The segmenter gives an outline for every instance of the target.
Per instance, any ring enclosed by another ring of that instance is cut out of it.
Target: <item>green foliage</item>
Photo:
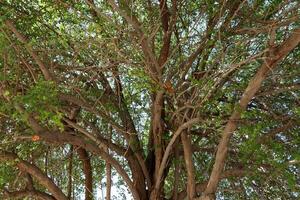
[[[15,97],[14,101],[24,106],[28,113],[38,113],[38,119],[43,122],[51,126],[56,126],[63,129],[63,125],[61,122],[62,115],[59,111],[60,104],[57,96],[58,92],[56,86],[53,82],[40,80],[40,81],[30,88],[25,95],[19,95]],[[23,113],[23,118],[26,119],[26,113]]]
[[[14,178],[17,174],[17,172],[15,168],[8,163],[1,163],[0,166],[0,186],[2,189],[5,185],[6,186],[14,180]]]
[[[230,138],[224,171],[244,169],[243,177],[224,178],[218,186],[217,199],[294,199],[299,197],[299,165],[290,161],[299,161],[300,138],[299,131],[299,47],[293,50],[270,71],[254,97],[249,102],[246,109],[240,107],[239,102],[251,79],[272,53],[270,40],[275,29],[275,46],[279,47],[299,25],[299,4],[297,0],[283,1],[278,0],[220,1],[209,0],[191,1],[179,1],[167,0],[170,39],[166,62],[159,66],[160,54],[168,39],[162,25],[165,16],[159,3],[164,1],[126,0],[114,1],[120,10],[112,8],[109,1],[101,0],[95,1],[8,0],[0,2],[0,127],[0,149],[17,152],[19,156],[47,172],[48,176],[66,193],[68,189],[69,167],[73,161],[72,182],[75,198],[81,198],[84,192],[84,175],[81,161],[74,150],[81,141],[84,147],[91,147],[92,170],[94,176],[93,187],[97,189],[105,177],[105,161],[96,153],[109,147],[108,153],[120,165],[133,181],[135,188],[140,185],[133,180],[138,168],[127,160],[135,161],[136,147],[141,147],[142,160],[147,161],[149,171],[154,171],[148,162],[156,149],[165,150],[174,133],[182,123],[196,117],[201,121],[185,130],[191,139],[196,182],[201,184],[208,180],[215,161],[215,152],[232,112],[237,112],[242,116],[236,120],[236,129]],[[181,139],[173,148],[179,150],[180,156],[176,160],[172,151],[167,164],[161,189],[164,193],[161,198],[169,198],[173,195],[175,168],[176,163],[180,170],[179,192],[186,189],[187,175]],[[43,139],[35,141],[31,135],[36,135],[27,119],[30,114],[50,135],[61,129],[61,134],[70,133],[74,134],[53,145]],[[24,190],[23,176],[18,186],[10,184],[15,180],[19,180],[12,161],[0,161],[0,187],[10,185],[9,189]],[[38,60],[54,75],[55,81],[45,81]],[[26,44],[3,22],[10,19],[18,32],[26,38]],[[34,186],[41,191],[48,190],[34,179]],[[291,122],[292,126],[273,134],[274,129],[283,127]],[[160,134],[162,145],[154,144],[153,138]],[[121,187],[121,194],[115,198],[126,198],[126,188]],[[156,102],[157,91],[164,92],[161,102]],[[120,178],[113,187],[127,185]],[[78,127],[71,126],[65,119],[70,117]],[[154,116],[161,113],[158,124],[154,123]],[[127,135],[138,137],[128,142]],[[172,92],[166,90],[166,84],[170,84]],[[113,165],[113,180],[117,176]],[[204,76],[197,77],[197,73]],[[65,94],[68,98],[61,98]]]

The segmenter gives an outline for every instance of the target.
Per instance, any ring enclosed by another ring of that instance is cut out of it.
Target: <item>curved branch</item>
[[[63,144],[71,144],[77,146],[79,146],[95,154],[100,156],[106,161],[112,165],[124,180],[125,182],[128,186],[135,200],[139,200],[140,198],[135,186],[131,180],[127,173],[122,167],[117,160],[116,160],[102,149],[98,147],[97,143],[95,144],[96,143],[90,141],[86,141],[81,137],[75,135],[66,131],[62,133],[57,131],[50,132],[40,126],[36,120],[30,116],[28,116],[27,120],[32,128],[38,133],[35,133],[39,136],[39,140],[43,140],[50,143]]]
[[[97,110],[92,106],[88,103],[82,100],[70,95],[63,94],[59,94],[59,99],[62,101],[66,101],[74,104],[81,107],[90,112],[104,119],[105,121],[110,123],[114,129],[120,132],[124,138],[128,141],[130,140],[130,133],[127,132],[124,127],[121,126],[116,123],[105,113]]]
[[[16,154],[9,152],[1,151],[0,154],[0,161],[2,160],[6,161],[7,160],[15,161],[17,166],[19,169],[28,173],[32,176],[36,178],[39,182],[41,184],[47,188],[53,195],[56,199],[63,200],[68,200],[67,198],[58,186],[54,183],[52,179],[51,179],[40,169],[36,166],[35,165],[23,160],[16,155]]]
[[[41,200],[57,200],[54,197],[46,193],[35,190],[30,190],[18,191],[10,192],[6,190],[4,190],[3,200],[4,199],[24,199],[26,197],[34,197]]]
[[[268,58],[265,62],[259,69],[255,75],[251,80],[248,85],[243,94],[238,105],[235,110],[232,114],[224,130],[223,129],[222,137],[219,143],[218,148],[216,155],[215,161],[207,187],[202,198],[211,194],[215,193],[220,179],[221,174],[223,170],[228,149],[228,146],[230,138],[237,127],[237,122],[240,118],[241,112],[245,110],[247,106],[250,101],[255,95],[261,86],[262,82],[266,77],[269,72],[291,51],[300,44],[300,27],[294,31],[288,39],[279,46],[272,51],[273,55]]]
[[[173,145],[175,142],[177,138],[182,132],[184,130],[189,127],[195,123],[199,122],[200,120],[199,118],[195,118],[186,122],[179,127],[174,134],[171,139],[167,147],[166,148],[161,164],[159,170],[155,184],[155,187],[151,195],[155,195],[153,197],[156,195],[156,191],[158,191],[161,183],[161,179],[163,175],[163,172],[167,163],[167,159],[168,159],[170,153],[171,153]],[[153,199],[155,199],[154,197]]]
[[[98,147],[94,142],[88,142],[86,141],[82,138],[73,134],[65,132],[62,133],[58,132],[49,132],[45,131],[45,132],[40,133],[41,140],[43,140],[50,143],[63,144],[70,144],[74,145],[79,146],[101,157],[106,161],[112,165],[124,180],[125,182],[128,186],[135,200],[139,200],[140,198],[138,193],[133,183],[127,173],[119,163],[110,155],[103,150]]]
[[[233,170],[228,170],[222,173],[224,174],[221,175],[221,179],[223,179],[231,177],[243,177],[245,175],[245,171],[242,169],[231,169]],[[206,189],[208,182],[209,181],[207,181],[200,183],[196,184],[195,189],[196,193],[202,193]],[[184,198],[188,195],[187,194],[186,190],[184,190],[179,193],[178,194],[178,199],[186,199]]]

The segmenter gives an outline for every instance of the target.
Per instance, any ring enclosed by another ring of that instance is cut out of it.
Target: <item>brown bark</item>
[[[8,191],[4,191],[3,199],[22,199],[26,198],[31,197],[41,200],[57,200],[54,197],[46,193],[35,190],[26,190],[22,191],[16,191],[12,192]]]
[[[261,86],[262,82],[266,77],[269,72],[291,51],[296,47],[297,47],[300,41],[300,28],[293,31],[290,37],[279,46],[277,48],[271,49],[272,55],[270,55],[268,59],[265,60],[265,62],[259,69],[253,78],[252,78],[242,96],[238,105],[238,106],[232,114],[222,134],[222,137],[219,143],[213,168],[207,187],[204,193],[203,197],[208,196],[215,193],[225,164],[226,155],[227,155],[229,141],[231,136],[237,127],[237,122],[240,118],[241,112],[245,110],[247,106],[250,101],[254,96]]]
[[[228,170],[222,173],[221,178],[222,179],[234,177],[242,177],[246,174],[245,170],[241,169],[230,169],[232,170]],[[195,185],[195,189],[196,193],[202,193],[206,189],[208,182],[209,181],[204,181],[206,182],[198,183]],[[186,190],[182,191],[178,194],[178,199],[186,199],[184,198],[188,195],[187,194]]]
[[[111,166],[107,161],[106,164],[106,200],[110,200],[111,198],[111,187],[112,183],[111,174]],[[110,125],[109,130],[109,139],[111,139],[112,135],[112,128]],[[108,148],[106,149],[107,153],[109,153],[109,149]]]
[[[134,170],[133,177],[134,181],[137,186],[139,192],[142,199],[146,198],[145,193],[146,195],[146,191],[145,177],[148,183],[148,186],[151,186],[150,177],[149,179],[149,174],[145,165],[142,152],[143,152],[140,145],[140,142],[137,136],[137,132],[135,128],[134,123],[129,112],[127,107],[124,101],[124,97],[122,91],[122,86],[120,80],[117,83],[117,88],[119,88],[119,94],[115,94],[108,81],[104,74],[100,73],[100,80],[102,84],[106,91],[107,95],[104,97],[108,100],[103,100],[104,103],[108,102],[114,104],[114,107],[116,107],[120,117],[122,124],[125,129],[125,131],[130,133],[129,136],[129,144],[130,150],[136,158],[130,161],[130,167],[133,172]]]
[[[10,20],[7,20],[5,23],[7,26],[16,36],[22,43],[24,43],[27,50],[36,62],[40,68],[46,80],[54,80],[53,76],[51,74],[44,64],[39,58],[38,56],[28,44],[27,39],[19,32],[18,31]],[[140,195],[145,196],[146,193],[145,188],[145,184],[144,177],[148,177],[149,177],[146,166],[143,162],[143,160],[142,155],[137,155],[137,160],[133,159],[134,163],[134,164],[130,166],[134,166],[133,172],[134,171],[137,173],[133,173],[135,182],[139,186],[136,188],[138,188]],[[133,134],[130,134],[128,139],[129,139],[130,146],[133,148],[133,152],[137,154],[141,152],[132,146],[134,145],[138,145],[140,144],[137,137],[136,136],[134,126],[129,114],[124,104],[121,105],[123,106],[119,109],[121,118],[125,127],[125,132],[127,132],[126,128],[129,124],[129,128],[132,133],[133,130]],[[137,161],[141,163],[137,165]],[[151,186],[151,183],[149,183],[149,186]],[[148,183],[150,179],[148,178]],[[102,116],[105,115],[104,113]]]
[[[139,194],[136,189],[136,188],[126,172],[123,168],[114,158],[109,155],[103,150],[97,146],[98,145],[90,141],[88,142],[86,141],[81,137],[66,132],[62,133],[58,132],[49,132],[45,131],[39,134],[42,140],[43,140],[50,143],[57,144],[71,144],[77,146],[79,146],[96,155],[97,155],[101,156],[104,160],[110,163],[116,170],[124,180],[125,182],[128,186],[135,200],[139,200],[140,198]]]
[[[175,157],[174,164],[175,162],[174,177],[174,183],[173,190],[172,194],[173,192],[172,200],[178,200],[178,189],[180,177],[180,173],[179,158],[179,149],[177,148],[175,148]],[[178,144],[179,140],[177,138],[177,142],[176,140],[175,145]]]
[[[152,190],[150,199],[152,200],[156,200],[159,196],[159,192],[162,180],[164,170],[166,166],[167,162],[167,160],[172,150],[174,144],[178,136],[187,128],[191,126],[195,123],[199,122],[199,120],[197,117],[186,122],[179,127],[173,135],[168,145],[167,146],[165,151],[160,165],[157,174],[157,179],[154,186],[154,189]]]
[[[67,198],[61,190],[56,185],[53,181],[52,179],[51,179],[45,174],[36,166],[30,163],[19,158],[16,154],[8,152],[2,152],[4,151],[0,152],[0,160],[5,160],[3,161],[9,160],[13,160],[15,161],[17,166],[19,169],[28,173],[32,176],[39,181],[40,184],[47,188],[50,192],[56,199],[63,200],[68,200]]]
[[[111,176],[111,165],[108,163],[106,163],[106,177],[107,175],[106,180],[106,200],[110,200],[111,198],[111,187],[112,183]]]
[[[154,183],[159,180],[158,179],[158,174],[159,168],[161,163],[164,150],[163,147],[163,141],[162,139],[164,131],[164,126],[162,122],[163,102],[163,98],[164,93],[163,91],[159,91],[154,95],[152,109],[152,117],[153,115],[151,122],[152,130],[151,128],[152,133],[148,136],[152,137],[154,137],[149,139],[154,141],[151,142],[152,146],[150,148],[154,150],[154,158],[152,162],[154,162],[154,170],[152,178]],[[158,187],[155,191],[152,191],[152,196],[159,196],[161,191]]]
[[[60,97],[61,100],[70,102],[75,104],[99,116],[103,117],[105,121],[106,121],[116,130],[122,134],[130,145],[130,149],[126,150],[112,143],[108,140],[104,138],[97,134],[97,140],[115,151],[120,155],[125,155],[126,158],[130,158],[128,160],[131,170],[137,172],[133,174],[133,178],[138,188],[140,195],[144,196],[146,195],[145,184],[145,177],[149,188],[151,187],[151,182],[150,177],[142,156],[139,145],[140,143],[138,140],[136,133],[135,135],[135,130],[134,125],[130,116],[125,115],[129,115],[128,111],[120,111],[121,118],[123,122],[124,127],[117,124],[111,120],[109,116],[107,116],[104,112],[96,111],[92,106],[85,102],[72,96],[61,94]],[[64,120],[82,133],[87,132],[82,128],[79,130],[75,123],[69,120]],[[133,134],[128,134],[128,129],[132,133]],[[131,158],[132,156],[137,158]],[[109,83],[105,83],[105,85]]]
[[[164,33],[163,38],[163,45],[160,51],[159,57],[158,59],[158,63],[160,67],[164,67],[163,66],[167,60],[169,55],[170,43],[171,36],[172,32],[169,28],[170,15],[168,10],[167,1],[165,0],[160,0],[160,4],[161,20]]]
[[[83,170],[85,177],[85,200],[92,200],[93,198],[93,181],[92,172],[92,168],[90,160],[90,156],[88,154],[86,150],[80,147],[79,146],[76,150],[78,154],[80,160],[82,161],[83,165]]]
[[[112,165],[124,180],[125,182],[128,186],[135,200],[139,200],[140,198],[139,194],[130,178],[129,177],[127,173],[118,162],[118,161],[108,154],[107,154],[103,148],[99,147],[97,143],[90,141],[86,141],[84,138],[77,136],[71,132],[63,132],[63,133],[56,131],[49,132],[38,124],[36,120],[30,116],[28,116],[27,120],[31,127],[36,133],[41,138],[39,139],[49,143],[56,144],[72,144],[72,145],[81,147],[92,153],[101,157]]]
[[[163,99],[163,92],[161,91],[155,95],[155,98],[153,106],[153,118],[152,122],[153,130],[154,149],[155,159],[155,167],[154,178],[154,182],[157,181],[157,177],[160,165],[162,160],[163,152],[163,145],[162,140],[164,128],[162,122]]]
[[[181,139],[183,146],[184,154],[184,158],[186,167],[187,175],[187,190],[188,198],[189,200],[193,200],[193,199],[195,195],[195,178],[193,162],[192,157],[193,153],[191,143],[191,139],[189,135],[188,136],[187,131],[183,131],[181,135]]]
[[[168,10],[167,1],[165,0],[159,0],[160,12],[161,12],[160,16],[161,14],[161,21],[164,32],[167,32],[169,27],[169,19],[170,15]]]
[[[137,162],[136,156],[130,147],[126,152],[124,149],[118,146],[107,139],[104,138],[100,136],[100,134],[95,133],[95,131],[92,132],[94,133],[90,133],[80,126],[71,121],[67,119],[64,119],[67,123],[75,129],[77,130],[92,141],[96,143],[100,148],[103,151],[107,154],[106,150],[108,147],[115,151],[115,152],[121,156],[125,156],[125,157],[128,161],[131,171],[134,172],[133,177],[134,185],[138,185],[137,186],[136,188],[139,194],[142,199],[146,198],[145,179],[142,172],[140,167],[139,162]]]
[[[73,145],[71,145],[70,150],[69,164],[68,169],[68,179],[67,194],[68,199],[71,199],[72,195],[72,179],[73,163]]]
[[[32,176],[28,173],[26,173],[26,176],[25,174],[27,181],[26,189],[30,191],[34,190],[33,181]]]

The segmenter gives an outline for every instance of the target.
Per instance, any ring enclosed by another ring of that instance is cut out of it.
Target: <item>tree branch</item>
[[[15,161],[17,166],[19,169],[28,173],[34,177],[39,181],[39,183],[46,187],[53,195],[56,199],[63,200],[68,200],[67,198],[58,186],[54,183],[52,179],[51,179],[43,172],[36,166],[28,162],[23,160],[13,153],[4,151],[1,151],[0,154],[0,161],[6,161],[8,160]]]
[[[4,189],[4,193],[3,198],[6,199],[23,199],[27,197],[33,197],[42,200],[57,200],[54,197],[46,193],[35,190],[30,190],[16,191],[12,192],[5,190]]]
[[[220,179],[221,174],[223,170],[227,153],[229,141],[231,136],[237,127],[237,120],[240,120],[241,112],[245,110],[247,106],[250,101],[254,96],[261,86],[262,82],[266,77],[269,72],[291,51],[299,44],[300,40],[300,28],[293,31],[290,37],[274,50],[273,56],[268,58],[265,62],[259,69],[255,75],[251,80],[248,85],[243,94],[238,105],[235,110],[232,114],[224,130],[223,129],[222,137],[219,143],[213,168],[208,184],[203,197],[208,196],[215,193]]]
[[[186,122],[179,127],[173,135],[166,149],[161,162],[157,177],[155,184],[155,187],[152,193],[151,194],[153,199],[155,199],[157,194],[156,194],[159,189],[161,183],[161,179],[163,174],[163,172],[167,163],[167,160],[174,144],[177,138],[182,132],[182,131],[196,123],[200,121],[200,119],[199,118],[195,118]]]
[[[223,172],[223,174],[221,176],[220,180],[227,178],[234,177],[242,177],[246,174],[245,170],[241,169],[233,169]],[[198,183],[196,184],[195,189],[196,193],[199,193],[197,194],[204,192],[205,188],[206,189],[208,182],[209,181],[204,181],[206,182]],[[187,193],[185,189],[178,194],[178,199],[185,199],[185,198],[187,195]]]
[[[188,198],[189,200],[193,200],[193,199],[195,195],[195,178],[193,162],[192,158],[193,152],[192,153],[191,139],[187,132],[188,131],[183,131],[181,135],[181,139],[183,146],[184,154],[184,158],[186,167],[187,175],[187,190]]]
[[[91,164],[90,157],[88,154],[88,152],[84,149],[80,147],[79,146],[76,150],[78,154],[80,160],[82,161],[83,165],[83,170],[85,177],[85,200],[92,200],[93,198],[93,183],[92,168]]]
[[[7,27],[11,30],[22,43],[26,45],[25,46],[26,49],[33,58],[38,65],[44,76],[46,80],[53,80],[53,77],[49,70],[47,68],[39,58],[37,54],[33,51],[32,47],[30,46],[27,40],[24,35],[21,34],[16,28],[11,20],[6,20],[5,23]]]

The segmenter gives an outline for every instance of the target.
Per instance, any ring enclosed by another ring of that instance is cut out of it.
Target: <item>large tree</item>
[[[194,200],[229,199],[297,199],[300,195],[300,134],[300,77],[300,27],[300,5],[298,0],[201,0],[197,1],[181,0],[38,0],[5,0],[0,2],[0,138],[0,175],[1,199],[46,199],[53,200],[82,199],[89,200],[94,199],[101,182],[106,182],[106,199],[120,198],[110,188],[124,185],[134,200],[183,199]]]

